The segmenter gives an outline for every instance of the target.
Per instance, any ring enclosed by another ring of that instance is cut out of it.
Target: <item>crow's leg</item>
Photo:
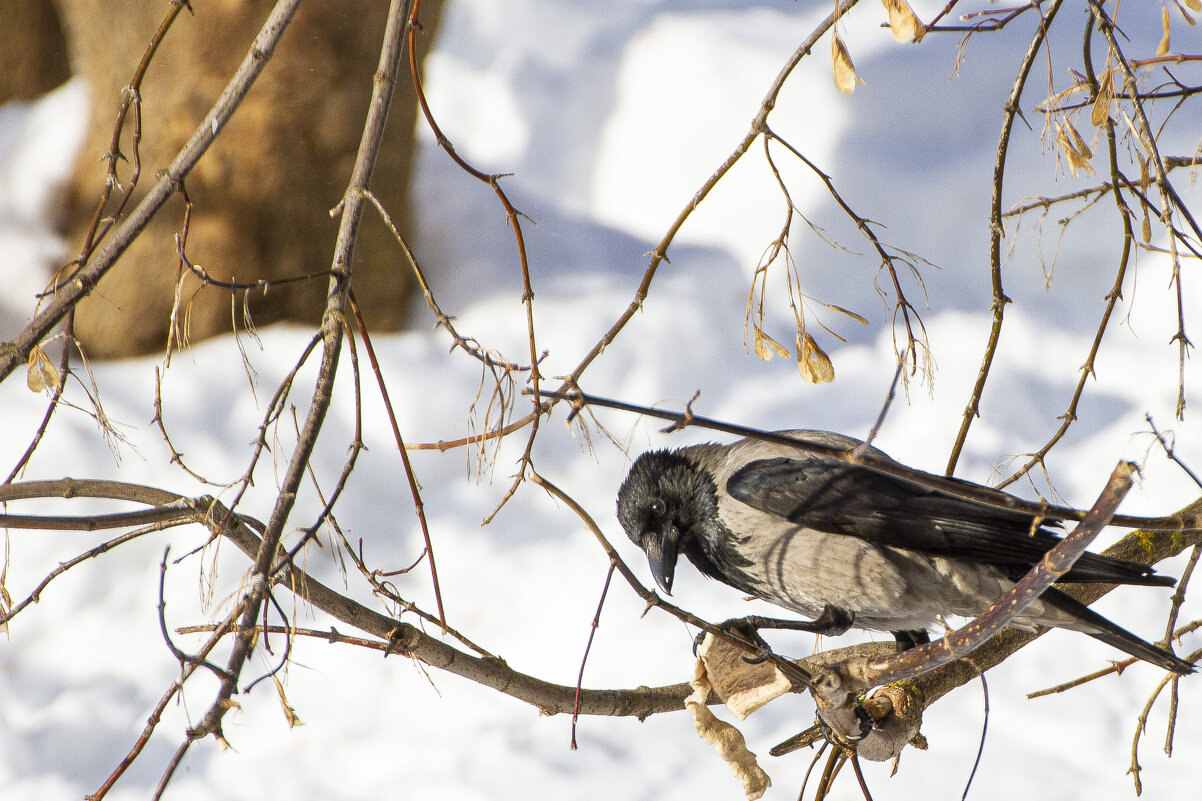
[[[820,615],[813,621],[794,620],[751,616],[727,621],[722,624],[724,628],[737,624],[742,628],[802,631],[829,636],[841,635],[851,628],[853,621],[853,614],[847,611],[827,604]]]
[[[895,639],[897,651],[901,652],[930,642],[929,634],[926,630],[891,631]]]
[[[811,621],[783,619],[754,616],[731,619],[720,624],[720,628],[745,640],[756,648],[757,656],[744,658],[752,664],[764,661],[771,652],[771,648],[758,632],[762,629],[801,631],[832,636],[843,634],[852,626],[853,615],[845,610],[827,604],[817,619]],[[695,649],[705,635],[702,633],[695,644]]]

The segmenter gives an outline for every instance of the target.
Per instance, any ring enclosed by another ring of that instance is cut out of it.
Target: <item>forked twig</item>
[[[391,428],[396,445],[401,457],[419,525],[421,529],[425,546],[425,555],[428,560],[438,616],[443,633],[447,633],[447,625],[431,536],[418,483],[407,450],[369,334],[353,292],[349,296],[351,307],[370,362]]]
[[[495,508],[483,521],[486,525],[513,496],[531,466],[533,445],[539,430],[542,403],[539,393],[541,378],[533,312],[534,294],[531,281],[526,245],[521,220],[522,215],[513,205],[499,182],[503,175],[485,173],[477,169],[458,154],[448,137],[443,133],[430,108],[422,83],[416,51],[416,34],[419,29],[418,16],[421,0],[413,0],[408,22],[409,67],[421,112],[439,144],[462,170],[492,188],[503,208],[508,222],[512,226],[517,247],[523,287],[522,300],[525,310],[530,366],[529,379],[533,393],[533,404],[536,412],[530,422],[530,431],[513,482]]]

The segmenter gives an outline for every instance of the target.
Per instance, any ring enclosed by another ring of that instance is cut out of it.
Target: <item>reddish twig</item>
[[[440,623],[443,633],[447,632],[447,624],[431,537],[417,480],[415,476],[378,361],[356,299],[352,291],[349,297],[351,307],[367,354],[372,367],[398,450],[401,456],[412,499],[425,544],[425,552],[429,563],[434,594]]]
[[[577,750],[576,731],[582,691],[584,670],[599,624],[600,615],[606,599],[615,569],[615,565],[611,562],[607,571],[606,577],[594,616],[591,624],[590,631],[582,658],[576,685],[576,696],[572,711],[570,749]]]

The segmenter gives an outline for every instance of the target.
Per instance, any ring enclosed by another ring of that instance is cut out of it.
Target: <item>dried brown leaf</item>
[[[762,330],[758,325],[753,325],[753,346],[755,354],[763,361],[769,361],[775,355],[786,358],[790,356],[789,350],[776,341]]]
[[[1162,20],[1163,34],[1156,51],[1157,56],[1166,56],[1170,51],[1171,44],[1170,29],[1170,18],[1167,6],[1162,6]]]
[[[1079,169],[1082,169],[1093,175],[1094,171],[1083,154],[1078,151],[1067,129],[1072,126],[1057,124],[1057,138],[1060,149],[1074,177],[1076,177]]]
[[[900,42],[920,42],[925,35],[925,26],[918,18],[906,0],[881,0],[889,15],[890,28],[895,38]]]
[[[834,304],[824,303],[823,305],[832,310],[845,315],[865,326],[869,325],[867,319],[856,313],[848,309]]]
[[[1084,159],[1089,160],[1094,156],[1091,148],[1074,126],[1070,122],[1066,122],[1066,126],[1073,138],[1076,150]]]
[[[866,85],[857,75],[846,45],[837,33],[832,33],[832,51],[833,75],[836,86],[841,93],[848,94],[853,93],[857,84]]]
[[[747,749],[744,737],[733,725],[716,718],[705,703],[711,688],[703,660],[697,659],[694,678],[690,683],[694,691],[685,701],[686,708],[692,714],[697,732],[703,740],[712,746],[730,767],[742,784],[746,797],[751,801],[760,798],[771,784],[771,780],[759,765],[754,753]]]
[[[1136,155],[1140,169],[1140,189],[1145,192],[1151,183],[1151,179],[1149,161],[1142,156],[1137,150]],[[1141,207],[1143,215],[1141,227],[1141,231],[1142,241],[1146,244],[1150,243],[1151,239],[1151,222],[1149,210],[1147,203],[1142,203]]]
[[[1190,10],[1197,12],[1202,12],[1202,0],[1183,0]]]
[[[0,616],[7,617],[11,611],[13,606],[12,599],[4,584],[4,576],[3,571],[0,571]],[[10,634],[8,621],[6,619],[5,622],[0,624],[0,632],[6,635]]]
[[[829,357],[817,344],[813,337],[804,331],[798,333],[797,338],[798,357],[797,361],[799,373],[804,380],[815,384],[833,382],[835,375],[833,365]]]
[[[305,725],[288,701],[282,684],[276,675],[272,675],[272,679],[275,685],[283,712],[290,728]]]
[[[1140,130],[1126,110],[1119,106],[1122,114],[1123,121],[1135,141],[1146,147],[1147,144]]]
[[[57,388],[60,382],[60,375],[57,369],[51,362],[41,345],[34,347],[29,356],[28,365],[27,384],[30,390],[36,393]]]
[[[1091,123],[1096,127],[1103,127],[1109,119],[1109,110],[1114,97],[1113,72],[1107,71],[1099,81],[1099,90],[1091,112]]]

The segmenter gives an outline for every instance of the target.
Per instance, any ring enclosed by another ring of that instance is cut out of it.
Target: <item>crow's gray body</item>
[[[702,572],[744,592],[815,620],[828,608],[850,616],[855,627],[896,633],[901,644],[906,634],[921,636],[947,615],[975,617],[1009,589],[1060,538],[1024,513],[986,506],[847,462],[776,443],[748,438],[726,446],[706,445],[646,453],[637,459],[619,492],[618,517],[631,539],[644,548],[659,586],[670,592],[677,556],[683,554]],[[1028,629],[1040,624],[1081,631],[1168,669],[1186,673],[1188,664],[1123,630],[1053,588],[1027,607],[1013,624]],[[1086,553],[1064,580],[1159,585],[1174,583],[1145,566]],[[828,431],[780,432],[800,440],[848,451],[862,443]],[[884,453],[871,448],[873,458],[889,461]]]

